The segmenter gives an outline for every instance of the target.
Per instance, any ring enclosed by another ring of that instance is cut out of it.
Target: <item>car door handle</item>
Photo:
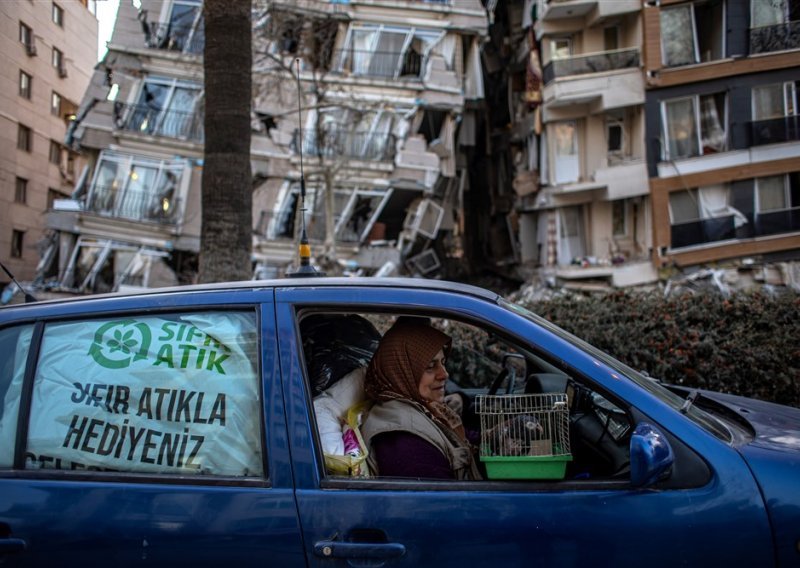
[[[369,559],[386,559],[399,557],[405,554],[406,549],[404,545],[399,543],[360,543],[333,541],[320,541],[314,544],[314,550],[315,554],[324,558],[346,558]]]
[[[21,552],[26,549],[26,543],[23,539],[13,538],[2,538],[0,541],[0,554],[5,554]]]

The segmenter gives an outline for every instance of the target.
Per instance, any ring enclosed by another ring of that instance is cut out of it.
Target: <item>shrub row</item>
[[[620,291],[601,296],[563,296],[545,301],[526,302],[526,307],[634,368],[642,370],[664,382],[746,396],[800,407],[800,295],[790,294],[771,295],[763,292],[739,293],[728,298],[713,294],[689,294],[669,297],[653,294]]]

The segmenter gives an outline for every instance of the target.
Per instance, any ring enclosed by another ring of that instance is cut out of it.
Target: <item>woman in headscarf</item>
[[[381,476],[451,479],[481,479],[472,448],[467,439],[461,417],[444,402],[446,382],[448,375],[445,364],[451,345],[451,338],[422,320],[401,317],[383,337],[367,368],[365,386],[366,395],[375,402],[362,428],[362,434],[370,450],[368,462],[373,474]]]

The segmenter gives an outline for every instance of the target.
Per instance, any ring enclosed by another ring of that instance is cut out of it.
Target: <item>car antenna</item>
[[[288,277],[312,277],[325,276],[325,273],[317,270],[312,266],[310,260],[311,252],[306,230],[305,219],[305,214],[306,210],[305,203],[306,190],[303,166],[303,136],[301,102],[300,61],[298,57],[295,60],[297,71],[296,79],[297,83],[298,105],[298,143],[300,160],[301,220],[301,232],[299,246],[299,254],[300,264],[296,271],[286,273]]]
[[[8,275],[16,286],[23,292],[25,301],[27,303],[39,301],[33,295],[26,291],[20,283],[16,279],[12,273],[7,269],[5,265],[0,262],[0,266],[4,272]]]

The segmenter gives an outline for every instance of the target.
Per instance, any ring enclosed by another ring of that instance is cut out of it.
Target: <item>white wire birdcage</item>
[[[481,434],[480,454],[482,459],[498,457],[521,457],[570,456],[569,431],[569,412],[566,394],[528,394],[524,395],[477,395],[476,400],[476,412],[480,416]]]

